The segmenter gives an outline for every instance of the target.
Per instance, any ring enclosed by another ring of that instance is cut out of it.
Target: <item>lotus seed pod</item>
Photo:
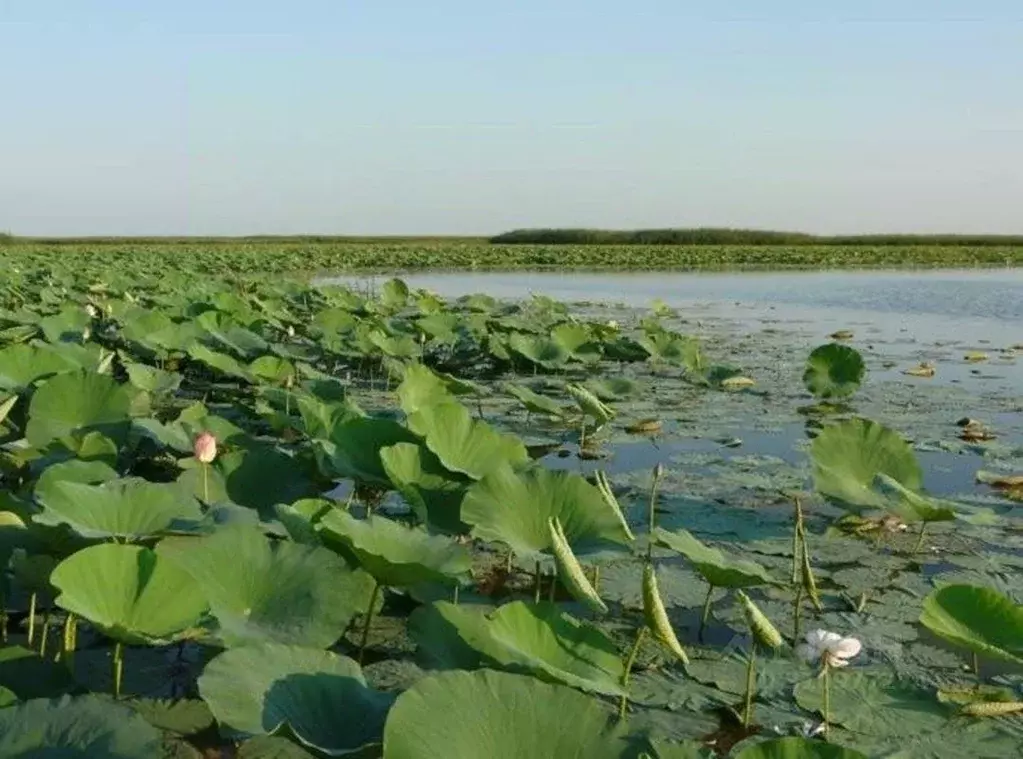
[[[193,452],[196,459],[203,464],[208,464],[214,461],[217,454],[217,442],[215,437],[208,432],[204,432],[195,439]]]
[[[756,642],[762,646],[773,649],[779,648],[784,642],[781,634],[769,619],[743,591],[738,590],[737,594],[742,604],[745,615]]]
[[[605,473],[601,470],[596,473],[596,484],[605,502],[613,511],[624,532],[629,540],[635,540],[635,536],[629,526],[619,503],[614,495],[609,482]]]
[[[607,613],[608,609],[586,576],[582,567],[573,552],[557,517],[552,517],[547,520],[559,578],[575,599],[584,604],[593,611],[601,613]]]
[[[656,576],[653,565],[648,563],[644,566],[643,585],[644,615],[646,624],[655,638],[675,654],[682,663],[688,665],[688,656],[678,640],[668,618],[663,602],[660,596]]]
[[[1000,716],[1019,712],[1023,712],[1023,702],[979,702],[966,705],[961,709],[961,713],[970,716]]]

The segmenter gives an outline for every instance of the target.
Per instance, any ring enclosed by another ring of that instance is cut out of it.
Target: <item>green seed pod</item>
[[[575,599],[579,601],[595,612],[607,613],[608,609],[586,576],[582,567],[573,552],[557,517],[553,517],[548,520],[550,536],[559,578]]]
[[[802,534],[802,582],[805,591],[809,597],[815,609],[819,612],[823,612],[823,606],[821,602],[812,568],[810,562],[810,558],[809,549],[805,540],[805,533]]]
[[[635,535],[631,530],[626,520],[620,505],[613,493],[606,475],[601,469],[596,474],[596,484],[606,504],[611,508],[623,529],[629,540],[635,540]]]
[[[743,591],[737,589],[736,593],[742,604],[747,621],[757,643],[766,648],[778,649],[784,642],[780,633],[769,619]]]
[[[660,596],[655,572],[652,564],[647,563],[644,568],[643,583],[643,596],[645,621],[654,638],[663,644],[677,656],[682,663],[688,665],[688,656],[678,640],[668,618],[663,602]]]
[[[999,716],[1019,712],[1023,712],[1023,702],[976,702],[965,706],[960,710],[962,714],[970,716],[978,716],[982,717]]]

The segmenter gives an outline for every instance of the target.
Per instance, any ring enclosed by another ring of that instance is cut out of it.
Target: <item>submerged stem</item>
[[[631,649],[627,658],[626,663],[621,682],[623,689],[619,707],[619,720],[624,720],[628,701],[628,688],[632,669],[643,641],[647,632],[647,628],[645,625],[638,630],[634,644]]]
[[[359,654],[358,663],[362,665],[371,625],[380,591],[380,584],[375,581],[366,615],[364,621],[359,650]]]
[[[752,721],[753,707],[753,696],[756,676],[755,671],[755,666],[757,646],[755,639],[751,639],[751,646],[748,658],[746,672],[746,685],[743,715],[743,727],[749,728]]]

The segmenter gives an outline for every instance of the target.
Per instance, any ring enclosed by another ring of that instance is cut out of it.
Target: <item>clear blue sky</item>
[[[774,0],[617,0],[480,0],[100,1],[0,0],[0,228],[23,234],[488,233],[523,226],[747,226],[827,232],[920,231],[1023,233],[1023,2],[1019,0]]]

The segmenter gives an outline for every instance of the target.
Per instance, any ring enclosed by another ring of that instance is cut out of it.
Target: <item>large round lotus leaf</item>
[[[566,687],[542,682],[527,676],[483,670],[475,672],[447,672],[424,678],[399,696],[386,723],[384,734],[384,759],[549,759],[583,758],[588,759],[619,759],[625,755],[626,743],[620,728],[610,726],[608,712],[597,700]]]
[[[859,752],[819,740],[814,740],[797,737],[788,737],[766,741],[749,747],[736,754],[734,759],[867,759],[866,755]]]
[[[812,395],[822,399],[831,399],[844,398],[853,394],[860,387],[866,372],[866,366],[860,353],[852,347],[836,343],[821,345],[810,353],[803,377],[804,384]]]
[[[167,560],[146,548],[128,545],[100,544],[83,549],[64,560],[51,572],[50,581],[61,593],[56,599],[57,605],[86,619],[116,640],[131,644],[153,643],[160,644],[195,635],[195,627],[208,606],[206,598],[189,575]]]
[[[435,373],[427,367],[421,364],[411,364],[405,369],[402,381],[397,390],[400,407],[406,415],[413,414],[421,408],[439,403],[453,401],[452,395],[446,383]]]
[[[391,419],[367,417],[356,417],[334,427],[329,441],[320,441],[332,475],[351,479],[367,484],[389,487],[389,480],[381,462],[379,453],[381,449],[401,442],[417,442],[416,436],[406,428]]]
[[[29,406],[29,419],[25,433],[26,438],[34,447],[43,448],[53,440],[70,435],[74,432],[98,431],[115,441],[118,445],[123,444],[130,427],[129,413],[131,408],[132,398],[129,388],[118,384],[109,376],[81,371],[56,375],[36,389]]]
[[[456,585],[468,579],[472,565],[472,556],[467,548],[446,537],[430,535],[424,531],[407,527],[384,517],[372,516],[364,520],[357,519],[346,511],[335,509],[324,516],[316,528],[327,545],[337,546],[344,556],[367,571],[383,586],[406,587],[422,583],[435,582]]]
[[[298,744],[280,736],[267,736],[257,736],[241,743],[238,747],[236,759],[317,759],[317,757]]]
[[[73,698],[65,697],[58,700],[34,700],[0,709],[0,756],[9,759],[153,759],[165,755],[161,733],[132,710],[101,696],[87,695]]]
[[[567,409],[551,398],[539,394],[524,386],[509,384],[504,387],[507,392],[518,400],[529,412],[559,418],[566,417]]]
[[[606,549],[609,543],[627,545],[630,541],[616,513],[603,498],[599,490],[580,475],[565,471],[553,471],[538,467],[518,473],[506,466],[497,469],[469,488],[462,503],[462,519],[473,526],[473,535],[485,540],[505,542],[520,556],[532,556],[551,547],[549,519],[557,517],[574,552],[579,555]]]
[[[1002,660],[1023,664],[1023,605],[1018,604],[1008,597],[989,588],[967,585],[947,585],[934,591],[924,600],[920,622],[937,635],[954,644],[962,646],[976,653]]]
[[[468,479],[446,470],[437,457],[424,446],[411,443],[398,443],[380,450],[379,454],[381,462],[392,485],[412,508],[420,519],[434,529],[451,534],[463,534],[470,528],[460,519],[461,503],[469,483]]]
[[[948,709],[935,699],[932,692],[908,681],[901,680],[889,670],[863,670],[837,671],[831,675],[831,718],[833,723],[877,738],[927,734],[941,729],[948,719]],[[795,685],[794,694],[798,705],[808,711],[823,715],[823,678],[815,677]]]
[[[479,479],[503,464],[514,466],[526,463],[529,459],[527,451],[521,441],[514,435],[499,433],[485,422],[474,419],[466,408],[457,402],[446,402],[420,408],[417,412],[409,416],[408,421],[411,430],[425,439],[426,445],[450,471],[464,474],[474,479]]]
[[[273,642],[321,648],[327,648],[339,638],[354,616],[368,607],[374,581],[366,572],[350,570],[344,561],[326,548],[283,542],[273,543],[255,527],[243,525],[225,526],[206,538],[165,538],[158,546],[158,553],[186,571],[209,600],[211,609],[219,624],[217,635],[227,647],[250,643]]]
[[[216,311],[207,311],[196,318],[195,323],[205,332],[204,340],[219,348],[226,348],[241,358],[249,359],[267,351],[269,346],[266,340],[250,330],[240,325],[228,316]]]
[[[319,491],[300,460],[274,448],[260,446],[255,448],[233,451],[218,457],[209,467],[205,486],[209,493],[209,502],[228,500],[234,503],[256,509],[265,517],[269,518],[276,503],[289,503],[304,497],[318,495]],[[199,499],[204,499],[204,484],[202,466],[192,458],[181,463],[186,467],[178,481],[179,487]]]
[[[187,349],[187,353],[190,358],[201,363],[226,375],[247,381],[252,379],[247,367],[231,355],[213,350],[199,342],[194,342]]]
[[[126,363],[125,367],[131,384],[140,389],[158,395],[168,395],[176,391],[182,382],[183,376],[175,372],[170,372],[141,363]]]
[[[588,381],[586,385],[601,401],[610,402],[622,400],[638,395],[642,389],[641,385],[634,380],[622,377],[610,377]]]
[[[507,344],[510,349],[528,360],[547,369],[555,369],[565,366],[571,356],[570,351],[560,342],[549,337],[514,332],[507,338]]]
[[[275,644],[264,644],[233,649],[220,654],[207,664],[198,682],[199,691],[220,723],[240,737],[275,733],[286,725],[301,743],[333,756],[353,751],[367,744],[380,742],[386,713],[394,697],[369,688],[357,663],[349,658],[326,651]]]
[[[622,692],[621,679],[624,669],[620,653],[610,638],[594,625],[577,620],[561,611],[552,603],[529,604],[518,601],[504,605],[488,616],[475,609],[446,602],[434,602],[415,611],[409,621],[409,631],[419,646],[424,660],[436,666],[471,669],[482,666],[528,673],[547,681],[564,683],[584,690],[616,696]]]
[[[662,330],[649,332],[638,338],[638,343],[653,360],[695,367],[698,363],[699,345],[697,340],[674,333]]]
[[[199,520],[202,516],[198,501],[184,494],[175,484],[155,484],[139,478],[124,478],[93,485],[65,480],[61,481],[49,479],[35,488],[35,496],[43,508],[42,513],[35,515],[32,521],[49,525],[65,524],[85,538],[105,538],[112,537],[137,539],[157,534],[178,523],[182,525]]]
[[[380,302],[389,308],[394,309],[399,309],[404,307],[407,303],[409,296],[409,289],[406,283],[400,279],[396,278],[392,278],[383,284],[380,291]]]
[[[600,361],[601,353],[600,344],[594,340],[588,328],[582,324],[564,323],[554,328],[551,332],[551,338],[568,352],[572,358],[584,362]]]
[[[70,357],[51,349],[47,346],[37,346],[21,344],[9,346],[0,351],[0,389],[16,391],[22,391],[38,379],[56,374],[68,372],[81,368],[80,364]]]
[[[705,545],[684,529],[673,532],[655,527],[654,538],[657,544],[674,550],[686,557],[709,584],[716,587],[743,588],[759,585],[776,583],[766,569],[758,563],[729,556],[717,549]]]
[[[273,355],[266,355],[258,358],[249,365],[249,370],[252,375],[262,380],[275,384],[284,384],[289,381],[293,381],[296,373],[294,365],[289,361]]]
[[[36,482],[34,494],[37,501],[41,501],[55,486],[63,482],[70,482],[88,484],[97,484],[117,479],[117,471],[108,464],[102,461],[84,461],[77,459],[70,459],[49,466],[41,472]]]
[[[854,512],[886,508],[890,498],[873,486],[878,474],[885,474],[910,491],[919,491],[922,485],[922,474],[920,466],[910,445],[896,432],[878,423],[864,419],[852,419],[825,427],[814,440],[810,448],[815,487],[821,494],[841,507]]]

